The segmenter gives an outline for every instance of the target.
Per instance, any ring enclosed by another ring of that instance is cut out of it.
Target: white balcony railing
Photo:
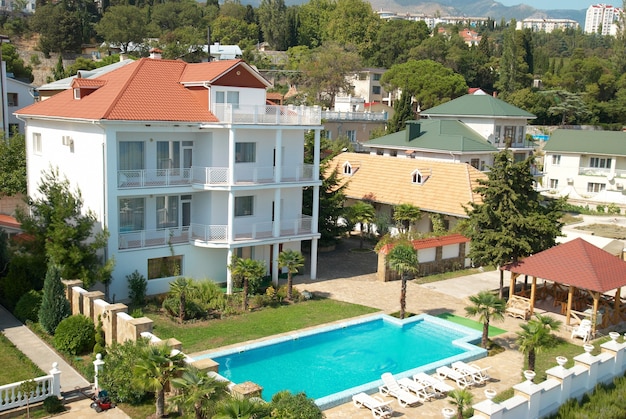
[[[252,105],[213,104],[211,111],[221,122],[239,124],[259,124],[282,125],[321,125],[321,109],[317,107],[294,106]]]
[[[228,185],[229,179],[229,169],[225,167],[206,167],[194,166],[190,169],[168,169],[146,170],[126,170],[118,172],[118,189],[131,189],[151,187],[160,187],[181,186],[193,184],[208,185]],[[275,167],[237,166],[234,177],[234,183],[262,184],[273,183],[275,178]],[[313,165],[303,164],[303,165],[282,167],[281,182],[294,182],[311,181],[317,179]]]
[[[125,250],[164,246],[189,242],[212,243],[228,243],[229,230],[227,225],[208,225],[193,223],[188,227],[182,227],[152,230],[147,230],[124,232],[119,232],[119,250]],[[247,224],[237,223],[234,228],[234,241],[256,240],[274,237],[274,221]],[[278,237],[288,237],[312,234],[312,216],[303,216],[299,218],[284,220],[280,222],[280,231]]]
[[[626,170],[622,170],[606,168],[586,167],[579,167],[578,175],[593,176],[602,176],[607,177],[611,176],[621,178],[626,178]]]
[[[55,362],[49,375],[34,378],[35,388],[33,392],[28,397],[20,391],[20,386],[24,381],[17,382],[0,386],[0,411],[5,411],[21,407],[27,405],[27,399],[29,404],[40,402],[51,396],[61,397],[60,386],[60,377],[61,373]]]
[[[191,169],[185,168],[183,169],[154,169],[132,170],[126,170],[118,171],[118,186],[120,189],[133,188],[160,187],[177,186],[190,184],[190,179]]]
[[[125,232],[119,232],[119,242],[118,247],[120,250],[152,247],[167,246],[171,244],[189,243],[189,227],[178,227],[174,228],[170,228],[150,230],[144,230]]]
[[[388,118],[388,114],[385,112],[350,112],[328,111],[322,111],[321,115],[322,119],[329,121],[343,120],[354,121],[386,121]]]

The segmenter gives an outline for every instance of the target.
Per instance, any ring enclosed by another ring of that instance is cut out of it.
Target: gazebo
[[[553,298],[554,307],[561,306],[561,314],[566,315],[566,325],[570,325],[572,318],[579,321],[586,317],[591,319],[594,334],[598,326],[603,328],[618,324],[626,318],[626,306],[621,299],[621,287],[626,285],[626,262],[608,252],[593,245],[581,238],[558,245],[514,263],[509,264],[501,268],[511,272],[509,302],[524,300],[528,304],[529,314],[533,313],[536,300]],[[532,276],[532,284],[530,290],[524,289],[516,294],[516,280],[521,275]],[[537,278],[541,278],[545,281],[539,288],[537,285]],[[604,294],[615,289],[614,296]]]

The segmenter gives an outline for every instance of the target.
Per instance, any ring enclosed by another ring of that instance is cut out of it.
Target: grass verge
[[[496,268],[492,266],[486,266],[488,267],[483,267],[466,269],[448,272],[421,277],[415,278],[413,281],[418,284],[423,284],[435,282],[443,280],[455,278],[464,276],[469,275],[476,274],[487,271],[492,271]]]
[[[211,320],[189,323],[181,325],[164,314],[159,312],[150,312],[145,314],[154,321],[154,333],[161,339],[175,338],[181,341],[185,353],[190,353],[219,347],[309,327],[366,314],[377,312],[378,310],[368,307],[327,299],[316,299],[294,304],[286,305],[275,308],[269,308],[219,320]]]
[[[46,375],[46,374],[21,352],[2,334],[0,334],[0,365],[7,366],[11,368],[0,368],[0,385],[8,384],[33,378]]]
[[[442,313],[436,316],[445,320],[482,332],[483,328],[483,324],[477,321],[473,320],[463,317],[457,316],[451,313]],[[495,327],[490,324],[488,333],[489,337],[493,337],[507,332],[505,330]]]

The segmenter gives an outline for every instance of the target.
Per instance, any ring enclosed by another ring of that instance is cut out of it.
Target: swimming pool
[[[294,393],[303,391],[321,407],[326,408],[348,401],[353,394],[362,391],[371,391],[381,384],[380,375],[385,372],[390,372],[399,377],[412,375],[420,371],[432,371],[437,367],[458,360],[472,360],[486,355],[486,351],[469,343],[480,341],[480,332],[428,315],[421,315],[402,320],[380,314],[356,320],[296,333],[265,341],[214,352],[193,356],[195,360],[210,358],[219,363],[219,374],[236,383],[251,381],[263,386],[263,397],[268,400],[279,390],[289,390]]]

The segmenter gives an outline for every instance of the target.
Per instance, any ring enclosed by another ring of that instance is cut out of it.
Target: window
[[[591,158],[590,159],[590,167],[597,168],[605,168],[610,169],[611,167],[611,158],[597,158],[593,157]]]
[[[12,135],[19,133],[19,124],[14,123],[10,123],[8,124],[9,132]]]
[[[374,73],[373,76],[373,80],[375,81],[379,81],[381,78],[381,74],[377,73]]]
[[[119,143],[118,170],[144,170],[144,143],[135,141],[131,142],[123,141]]]
[[[12,107],[16,107],[19,106],[18,103],[18,94],[16,93],[8,93],[7,96],[8,106]]]
[[[349,140],[351,142],[356,142],[356,130],[347,130],[346,132],[346,136]]]
[[[221,104],[232,104],[234,109],[239,107],[239,91],[228,91],[226,92],[222,91],[217,91],[216,94],[216,103]]]
[[[471,159],[470,164],[473,167],[477,169],[479,169],[480,163],[480,159]]]
[[[343,173],[349,175],[353,174],[352,173],[352,167],[349,162],[345,162],[343,166]]]
[[[524,136],[524,128],[522,127],[517,127],[517,135],[516,142],[519,144],[523,144]]]
[[[558,189],[558,179],[550,179],[550,189]]]
[[[157,141],[157,169],[176,169],[180,168],[180,148],[181,143],[178,141]]]
[[[560,165],[561,157],[561,155],[552,155],[552,165],[556,165],[556,166]]]
[[[517,127],[511,126],[505,126],[504,129],[504,141],[506,146],[510,146],[513,142],[515,138],[515,128]]]
[[[523,161],[526,159],[526,155],[523,153],[514,153],[513,158],[515,163],[518,163]]]
[[[171,256],[158,258],[148,259],[148,280],[162,278],[164,278],[183,275],[182,266],[182,258],[181,254],[176,256]]]
[[[246,216],[250,216],[254,215],[254,196],[243,196],[241,197],[235,197],[235,217]]]
[[[144,230],[144,214],[145,202],[144,198],[123,198],[119,200],[119,231],[124,232],[139,231]]]
[[[486,166],[485,161],[481,161],[479,170],[481,171],[485,171],[486,170]]]
[[[39,133],[33,133],[33,138],[32,136],[33,144],[33,150],[34,154],[40,155],[42,152],[42,147],[41,134]]]
[[[494,134],[496,143],[502,142],[501,141],[501,126],[496,126],[495,128],[495,132]]]
[[[235,143],[235,152],[236,156],[235,161],[237,163],[254,163],[256,160],[256,143],[250,142]]]
[[[381,87],[379,86],[373,86],[372,89],[372,93],[377,95],[380,94],[381,94]]]
[[[420,172],[418,171],[420,170],[415,170],[412,174],[412,183],[418,184],[422,184],[424,180],[424,178]]]
[[[604,190],[606,185],[602,183],[588,183],[587,186],[587,192],[592,193],[597,193]]]
[[[179,196],[156,196],[157,229],[178,227],[179,223]]]

